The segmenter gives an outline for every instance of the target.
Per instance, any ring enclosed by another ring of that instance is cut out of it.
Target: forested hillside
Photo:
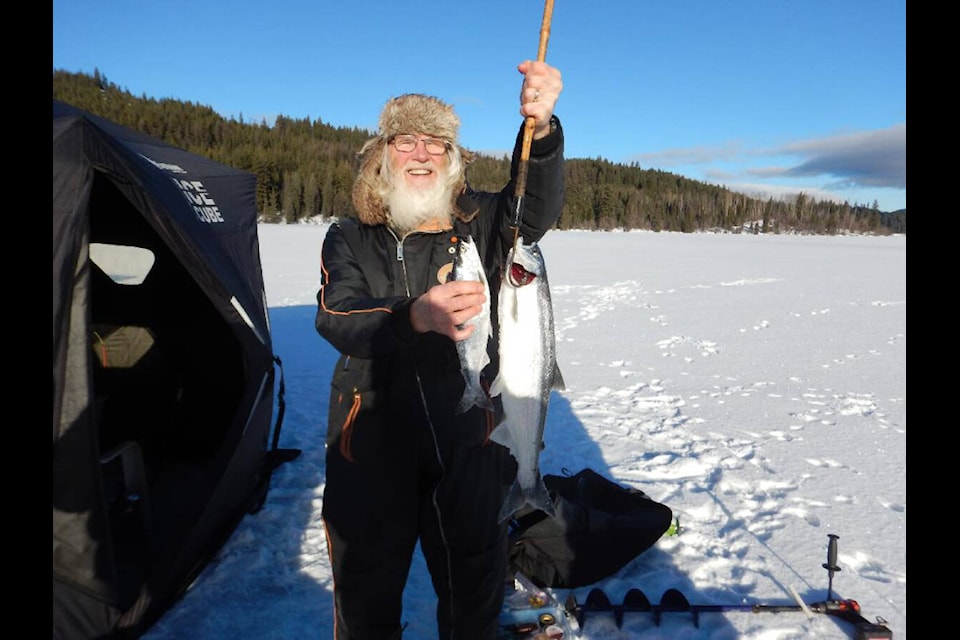
[[[220,116],[212,108],[187,101],[134,96],[95,70],[93,75],[54,70],[52,97],[198,154],[256,174],[258,181],[257,203],[263,222],[296,221],[317,216],[333,217],[351,214],[350,194],[355,171],[354,156],[372,132],[358,128],[333,127],[317,120],[278,117],[275,123],[250,123]],[[639,229],[689,232],[707,230],[764,233],[905,233],[905,210],[886,214],[874,206],[820,201],[801,195],[793,201],[763,200],[659,170],[614,163],[601,159],[566,159],[566,203],[557,227],[569,229]],[[481,155],[468,169],[468,180],[475,189],[499,189],[509,177],[509,160]]]

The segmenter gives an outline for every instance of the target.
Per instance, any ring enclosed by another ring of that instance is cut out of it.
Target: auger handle
[[[834,534],[829,534],[827,562],[822,565],[828,572],[828,590],[827,599],[832,600],[832,584],[834,573],[842,570],[837,564],[838,535]]]

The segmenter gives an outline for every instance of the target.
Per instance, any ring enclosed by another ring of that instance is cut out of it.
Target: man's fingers
[[[485,299],[484,294],[469,294],[455,297],[450,299],[451,304],[450,309],[451,313],[458,313],[469,310],[471,315],[467,317],[472,317],[480,312]]]
[[[441,290],[446,296],[451,298],[463,295],[476,294],[482,294],[484,290],[483,284],[479,281],[451,281],[439,286]]]
[[[462,325],[468,322],[482,311],[482,307],[478,304],[465,307],[461,309],[452,312],[448,315],[454,325]]]
[[[461,340],[472,334],[473,328],[460,328],[473,317],[479,314],[486,299],[482,283],[478,281],[451,281],[431,288],[415,302],[411,310],[411,321],[416,331],[421,332],[432,330],[457,340]]]
[[[469,337],[475,330],[475,325],[471,324],[465,324],[463,325],[454,325],[448,335],[453,341],[460,341]]]

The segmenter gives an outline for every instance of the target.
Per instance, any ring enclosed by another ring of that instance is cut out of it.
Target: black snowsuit
[[[341,353],[332,378],[326,454],[326,479],[322,511],[334,581],[336,640],[386,640],[400,637],[403,592],[418,538],[439,600],[436,614],[440,640],[494,639],[507,576],[507,525],[497,523],[503,497],[517,470],[507,449],[487,438],[503,413],[496,398],[494,413],[475,407],[463,414],[454,413],[465,386],[454,341],[437,333],[416,334],[408,316],[413,300],[441,281],[452,260],[457,236],[471,235],[486,267],[495,336],[487,344],[491,362],[483,373],[488,386],[498,368],[496,302],[503,264],[513,241],[514,193],[523,131],[521,127],[514,151],[510,182],[499,193],[467,191],[479,211],[469,224],[455,218],[452,230],[432,233],[414,232],[400,239],[385,225],[365,225],[351,219],[331,225],[322,247],[322,276],[315,324],[317,331]],[[555,131],[532,143],[520,231],[528,243],[540,239],[558,220],[564,199],[563,131],[555,119]]]

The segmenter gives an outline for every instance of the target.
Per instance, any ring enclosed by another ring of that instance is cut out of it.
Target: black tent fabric
[[[262,507],[273,466],[299,452],[276,449],[283,411],[281,362],[273,353],[256,226],[255,177],[53,100],[53,639],[138,638],[179,598],[244,517]],[[279,403],[273,402],[279,367]]]

